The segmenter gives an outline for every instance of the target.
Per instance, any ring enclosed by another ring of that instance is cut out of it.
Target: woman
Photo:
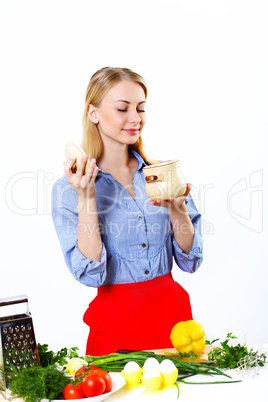
[[[171,273],[173,257],[181,270],[192,273],[200,266],[202,259],[202,239],[200,234],[201,218],[190,195],[190,184],[184,196],[167,200],[151,201],[145,193],[145,182],[142,167],[151,163],[143,151],[143,144],[141,136],[145,123],[145,108],[147,93],[146,84],[141,76],[128,69],[107,67],[98,71],[93,75],[87,88],[85,110],[83,120],[83,136],[82,147],[87,154],[74,172],[75,157],[65,162],[65,176],[55,183],[52,194],[52,215],[67,266],[76,279],[87,286],[98,288],[98,294],[84,314],[84,321],[90,328],[86,353],[93,355],[107,354],[122,349],[142,350],[172,347],[169,336],[172,328],[177,322],[192,319],[191,306],[187,292],[173,280]],[[89,155],[89,169],[84,172]]]

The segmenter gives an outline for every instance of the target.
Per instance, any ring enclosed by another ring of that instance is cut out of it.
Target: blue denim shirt
[[[192,250],[187,254],[180,248],[173,235],[171,222],[166,208],[148,204],[149,199],[145,191],[145,179],[142,169],[145,164],[140,155],[132,151],[133,156],[138,159],[138,167],[133,178],[133,186],[135,193],[135,201],[130,195],[125,188],[108,173],[100,170],[96,179],[97,206],[99,221],[99,229],[102,241],[102,250],[101,261],[92,261],[84,256],[77,247],[78,233],[78,212],[76,193],[64,177],[57,180],[53,187],[52,194],[52,215],[54,223],[67,266],[76,279],[87,286],[96,287],[106,284],[117,284],[139,282],[156,278],[170,273],[172,268],[174,258],[179,268],[183,271],[191,273],[195,272],[202,262],[203,254],[203,241],[201,235],[201,217],[194,204],[191,195],[187,196],[186,201],[187,209],[195,230]]]

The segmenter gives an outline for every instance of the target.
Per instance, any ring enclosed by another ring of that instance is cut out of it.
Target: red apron
[[[173,279],[171,273],[161,277],[143,282],[127,284],[105,285],[98,288],[98,294],[90,304],[84,315],[83,320],[90,328],[87,344],[86,354],[97,356],[113,353],[120,349],[137,350],[155,349],[168,348],[172,347],[170,339],[170,333],[174,325],[180,321],[186,321],[192,319],[192,312],[188,293],[177,283]]]

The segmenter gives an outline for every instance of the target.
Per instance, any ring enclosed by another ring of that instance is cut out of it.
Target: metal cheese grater
[[[33,365],[37,363],[38,359],[33,324],[30,311],[29,313],[28,299],[26,295],[11,297],[10,298],[0,299],[0,307],[8,306],[26,302],[27,308],[25,313],[1,317],[1,307],[0,310],[0,385],[0,389],[6,391],[9,374],[15,369],[19,370]]]

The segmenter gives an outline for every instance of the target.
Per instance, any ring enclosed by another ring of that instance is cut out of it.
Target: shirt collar
[[[135,151],[131,149],[129,151],[131,155],[135,157],[137,159],[138,163],[138,165],[137,170],[141,170],[145,165],[146,167],[146,164],[141,156]],[[99,168],[99,170],[101,173],[110,174],[105,171]]]
[[[145,165],[146,167],[146,164],[141,156],[135,151],[131,149],[129,150],[131,151],[129,151],[131,155],[135,157],[138,161],[138,166],[137,170],[141,170]]]

